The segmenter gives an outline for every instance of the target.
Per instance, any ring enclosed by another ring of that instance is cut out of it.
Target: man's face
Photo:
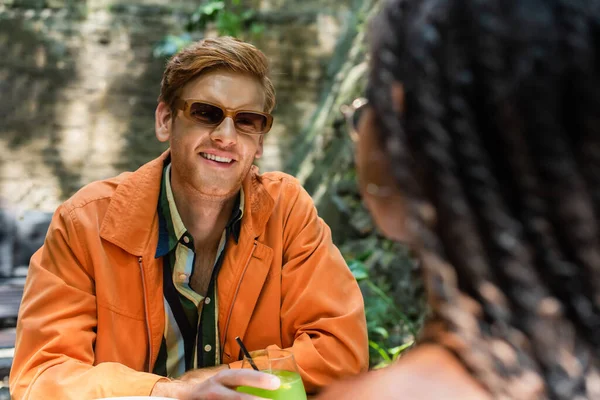
[[[181,110],[176,110],[175,118],[171,119],[169,107],[161,102],[156,110],[156,136],[161,141],[169,141],[171,150],[172,173],[174,177],[185,190],[192,190],[207,198],[218,200],[231,197],[238,191],[254,160],[262,155],[263,145],[261,136],[244,134],[237,131],[231,118],[226,118],[216,127],[203,126],[186,118]],[[227,109],[241,109],[260,112],[264,110],[265,96],[261,84],[253,77],[228,71],[218,70],[203,75],[188,83],[182,90],[179,97],[184,100],[191,99],[200,100],[219,105]],[[215,156],[220,157],[221,161],[211,160]],[[231,159],[231,162],[223,162],[223,159]]]

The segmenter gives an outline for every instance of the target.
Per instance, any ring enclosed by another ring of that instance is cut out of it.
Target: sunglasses
[[[358,134],[358,125],[363,114],[369,104],[367,98],[357,98],[349,105],[343,105],[339,108],[344,117],[346,121],[347,125],[347,130],[350,137],[353,142],[357,142],[359,137]]]
[[[273,118],[271,114],[255,111],[238,109],[234,110],[227,109],[215,104],[200,100],[189,99],[185,100],[177,98],[174,104],[176,109],[182,110],[185,117],[190,120],[201,125],[209,127],[215,127],[221,124],[225,118],[229,117],[233,120],[235,127],[238,132],[250,135],[264,135],[272,128]]]

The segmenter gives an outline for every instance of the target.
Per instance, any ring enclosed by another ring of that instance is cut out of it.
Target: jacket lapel
[[[242,225],[246,224],[246,227],[253,237],[257,238],[263,233],[270,216],[273,210],[275,202],[262,183],[262,177],[259,175],[257,166],[252,167],[243,183],[243,187],[245,195],[245,200],[244,215],[249,218],[243,218]]]
[[[235,341],[235,336],[243,337],[269,273],[274,250],[258,241],[265,228],[274,206],[274,200],[262,185],[260,176],[257,169],[254,165],[243,183],[244,193],[246,197],[239,244],[228,247],[223,266],[219,275],[219,317],[220,335],[223,353],[223,362],[236,361],[239,347]]]
[[[157,213],[157,207],[164,163],[165,159],[169,156],[169,149],[158,158],[144,165],[124,179],[118,186],[111,200],[100,229],[100,236],[131,254],[137,256],[142,256],[152,238],[154,223]]]
[[[244,337],[246,331],[263,288],[269,274],[273,253],[272,249],[263,244],[256,242],[253,246],[247,262],[242,271],[241,276],[236,286],[231,287],[233,298],[229,310],[225,309],[229,314],[225,321],[225,331],[222,336],[223,356],[225,362],[230,362],[238,359],[239,347],[235,340],[236,336]]]

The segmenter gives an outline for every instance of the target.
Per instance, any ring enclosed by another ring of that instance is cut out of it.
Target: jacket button
[[[208,297],[206,297],[204,301],[204,303],[208,305],[211,301],[212,300]]]
[[[184,236],[183,239],[183,240],[187,245],[190,241],[190,240],[188,236]]]
[[[208,344],[204,346],[204,350],[207,352],[210,352],[212,348],[212,346]]]

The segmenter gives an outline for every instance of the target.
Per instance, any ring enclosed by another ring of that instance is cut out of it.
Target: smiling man
[[[11,398],[80,399],[132,395],[150,395],[186,399],[219,398],[251,398],[233,391],[240,385],[274,388],[279,384],[270,375],[240,369],[241,350],[235,339],[239,335],[250,351],[269,347],[289,349],[294,355],[307,391],[312,392],[336,379],[367,369],[368,349],[362,296],[338,249],[332,244],[329,227],[318,216],[312,200],[293,177],[278,172],[259,174],[253,162],[263,154],[263,139],[271,127],[275,96],[264,54],[251,45],[231,38],[205,39],[171,58],[165,70],[155,120],[157,140],[169,143],[171,149],[136,171],[86,186],[56,210],[44,245],[32,258],[18,322],[16,351],[10,379]]]

